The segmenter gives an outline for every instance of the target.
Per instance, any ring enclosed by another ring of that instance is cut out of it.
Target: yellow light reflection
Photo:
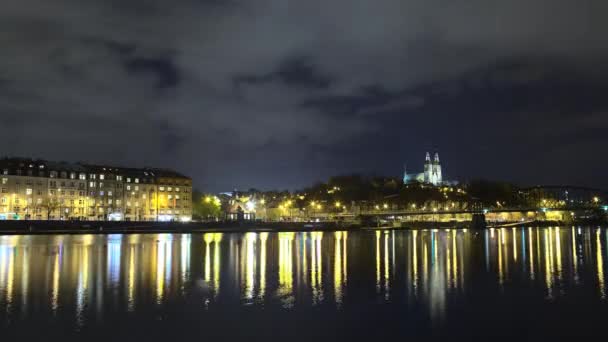
[[[544,230],[544,243],[545,275],[545,283],[547,291],[548,298],[553,298],[552,291],[553,284],[552,281],[552,273],[550,245],[550,234],[549,230]]]
[[[129,256],[128,277],[128,304],[128,311],[133,311],[135,307],[135,301],[134,297],[135,291],[135,247],[131,244]]]
[[[59,258],[60,250],[56,250],[53,267],[52,285],[51,308],[55,314],[58,308],[59,294],[59,278],[60,274],[59,265]]]
[[[504,282],[503,259],[503,249],[502,247],[504,243],[503,234],[502,230],[498,230],[498,233],[500,242],[496,243],[498,244],[498,278],[499,284],[502,288],[502,286]]]
[[[208,284],[210,283],[211,277],[211,263],[210,250],[210,246],[213,241],[213,234],[209,233],[205,233],[203,237],[205,244],[205,253],[204,274],[204,281]]]
[[[454,287],[458,289],[459,278],[461,278],[459,273],[458,262],[458,252],[456,240],[456,236],[457,232],[455,231],[454,230],[452,237],[452,268],[454,276],[453,278],[454,282]]]
[[[530,279],[533,280],[535,279],[534,260],[534,251],[532,237],[532,229],[528,227],[528,235],[529,251],[529,255],[530,275]]]
[[[292,308],[294,304],[293,291],[293,242],[295,233],[290,232],[288,233],[279,233],[279,287],[278,292],[281,298],[284,308]]]
[[[417,296],[418,286],[418,271],[417,250],[417,232],[415,229],[412,233],[413,245],[412,252],[413,258],[412,256],[413,270],[413,279],[412,283],[414,288],[414,295]]]
[[[388,241],[389,235],[385,231],[384,238],[384,282],[385,296],[385,300],[388,300],[390,297],[390,288],[389,267],[389,262],[388,251],[389,253]]]
[[[603,264],[602,245],[600,237],[601,232],[600,229],[597,229],[596,234],[596,255],[597,261],[596,263],[597,269],[598,285],[601,299],[606,299],[606,293],[604,275]]]
[[[578,283],[578,262],[576,244],[576,236],[575,229],[576,228],[572,227],[571,232],[571,236],[572,252],[571,250],[572,256],[572,262],[574,279],[575,283]]]
[[[516,228],[512,228],[512,232],[513,250],[513,257],[515,262],[517,262],[518,255],[518,251],[516,235]]]
[[[312,297],[313,305],[316,305],[323,301],[323,286],[322,281],[322,261],[321,248],[322,244],[323,232],[311,232],[311,275]]]
[[[381,287],[381,270],[380,241],[381,233],[380,231],[376,231],[376,282],[376,289],[378,293],[380,293]]]
[[[15,252],[13,247],[9,247],[8,251],[9,256],[8,267],[8,272],[6,288],[6,309],[9,313],[11,311],[13,304],[13,300],[14,278],[14,268],[15,268],[14,264]]]
[[[555,235],[555,240],[556,262],[556,273],[559,281],[561,282],[562,276],[562,262],[561,245],[561,241],[560,228],[556,226]]]
[[[220,251],[223,234],[221,233],[213,233],[214,250],[213,271],[213,280],[214,298],[218,298],[220,291],[220,271],[221,259],[220,261],[221,256]]]
[[[334,293],[335,299],[337,306],[340,306],[342,302],[342,274],[343,276],[342,267],[342,254],[341,249],[342,245],[341,241],[342,237],[342,232],[335,232],[334,262]]]
[[[164,290],[165,282],[164,275],[165,267],[164,269],[165,253],[165,242],[159,241],[156,246],[156,258],[155,256],[156,262],[156,301],[158,304],[162,303],[163,298],[164,294]]]
[[[78,281],[77,296],[76,319],[79,326],[84,325],[84,315],[85,303],[88,297],[89,268],[89,245],[93,242],[92,238],[87,239],[85,235],[84,243],[85,243],[82,247],[82,257],[80,265],[79,276]]]
[[[261,246],[260,257],[260,265],[259,296],[260,299],[263,299],[265,295],[266,285],[266,273],[267,251],[267,246],[268,232],[260,233],[260,242]]]
[[[245,236],[246,241],[245,246],[245,287],[244,291],[246,299],[253,299],[254,295],[255,275],[255,243],[257,240],[257,233],[247,233]]]

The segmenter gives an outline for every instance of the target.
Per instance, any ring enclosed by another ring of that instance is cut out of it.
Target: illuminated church
[[[404,166],[404,173],[403,180],[404,184],[413,183],[417,182],[422,183],[432,184],[436,186],[441,185],[452,183],[443,180],[442,169],[438,153],[435,153],[432,161],[431,158],[430,153],[427,152],[424,167],[424,173],[407,174],[407,169]]]

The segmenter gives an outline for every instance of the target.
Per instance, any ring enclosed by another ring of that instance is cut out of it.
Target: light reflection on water
[[[24,321],[43,315],[70,317],[75,327],[84,327],[92,320],[102,321],[113,312],[138,312],[182,302],[202,310],[213,310],[243,306],[275,308],[282,310],[328,306],[340,311],[371,299],[374,305],[393,304],[423,306],[431,319],[444,319],[453,300],[471,295],[472,284],[484,279],[484,292],[498,296],[514,289],[529,288],[531,294],[548,301],[555,301],[578,289],[588,289],[597,300],[606,300],[605,260],[608,238],[607,229],[567,227],[540,228],[518,227],[475,232],[460,229],[399,231],[387,230],[352,232],[216,233],[199,234],[23,236],[0,236],[0,317],[3,325],[16,320]]]

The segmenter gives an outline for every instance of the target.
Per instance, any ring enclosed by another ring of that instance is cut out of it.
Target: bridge
[[[372,210],[364,210],[357,213],[355,215],[365,216],[411,216],[428,215],[451,214],[481,214],[502,213],[525,212],[541,212],[545,213],[555,211],[567,211],[571,212],[601,209],[608,211],[608,207],[588,206],[566,206],[562,207],[552,207],[548,208],[530,207],[504,207],[500,208],[478,209],[432,210],[392,210],[388,209]],[[337,216],[343,215],[346,216],[352,216],[356,213],[345,213],[343,214],[338,214]]]

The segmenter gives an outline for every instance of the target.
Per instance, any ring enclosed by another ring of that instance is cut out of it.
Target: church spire
[[[434,162],[438,164],[439,163],[440,163],[439,155],[437,151],[434,156]]]

